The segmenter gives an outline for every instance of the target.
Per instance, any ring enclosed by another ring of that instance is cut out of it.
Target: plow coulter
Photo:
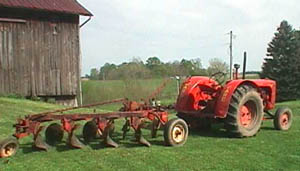
[[[134,135],[137,142],[145,146],[150,147],[151,145],[144,137],[142,133],[142,128],[145,128],[146,122],[151,122],[151,136],[155,138],[159,129],[164,127],[164,140],[166,145],[173,146],[181,146],[186,142],[188,134],[188,126],[182,119],[176,118],[168,120],[168,113],[164,108],[159,105],[153,105],[153,97],[149,97],[152,100],[140,102],[130,101],[127,99],[119,99],[78,107],[74,107],[46,112],[25,116],[24,118],[18,119],[15,125],[15,132],[12,137],[4,140],[0,142],[0,157],[3,158],[13,156],[17,151],[19,147],[19,140],[25,137],[32,135],[33,139],[33,147],[40,150],[48,151],[51,146],[62,141],[64,134],[67,134],[66,142],[69,147],[81,149],[85,146],[75,135],[75,131],[80,127],[79,121],[88,121],[83,125],[82,137],[87,144],[94,139],[100,137],[106,146],[115,148],[119,146],[112,138],[111,135],[115,127],[115,120],[124,118],[125,122],[122,128],[123,135],[123,139],[125,139],[127,133],[131,128],[134,132]],[[62,112],[83,108],[88,108],[113,103],[123,103],[123,107],[118,112],[100,113],[79,113],[65,114]],[[41,132],[45,132],[45,142],[42,137]],[[44,125],[48,123],[47,127]],[[157,90],[160,91],[161,87]],[[152,94],[156,95],[157,93]]]

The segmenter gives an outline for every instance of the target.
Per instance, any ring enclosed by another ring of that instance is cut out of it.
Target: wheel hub
[[[184,128],[180,125],[176,125],[178,126],[175,126],[172,132],[172,134],[173,138],[176,143],[179,143],[184,140],[185,134]]]
[[[248,105],[244,104],[246,105],[243,105],[240,109],[240,122],[242,126],[246,128],[250,126],[252,122],[252,112]]]
[[[14,144],[9,144],[5,146],[3,150],[4,150],[4,153],[1,154],[5,155],[2,157],[8,157],[14,154],[16,150],[16,145]]]
[[[285,113],[281,115],[280,120],[280,124],[284,127],[286,127],[288,125],[289,121],[289,115],[286,113]]]

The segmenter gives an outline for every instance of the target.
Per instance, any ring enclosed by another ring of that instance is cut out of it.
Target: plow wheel
[[[291,109],[290,109],[286,107],[281,107],[283,108],[278,108],[275,114],[274,123],[274,125],[275,129],[280,130],[284,130],[284,131],[289,129],[291,127],[292,123],[292,113]]]
[[[86,143],[89,143],[90,142],[97,137],[98,128],[96,122],[93,120],[88,122],[84,125],[83,130],[83,138]]]
[[[3,158],[10,157],[16,154],[17,150],[18,150],[19,146],[18,140],[15,138],[10,138],[6,139],[0,142],[0,158]]]
[[[181,119],[177,118],[175,118],[168,121],[164,129],[164,138],[166,145],[173,146],[180,146],[184,145],[187,139],[188,135],[188,127],[185,121]]]
[[[254,136],[260,129],[263,117],[263,105],[262,100],[259,94],[256,90],[251,87],[247,85],[242,85],[236,89],[231,99],[227,116],[225,122],[225,128],[230,135],[236,137],[247,137]]]
[[[45,132],[46,142],[51,145],[55,145],[57,143],[61,142],[63,138],[64,134],[64,131],[61,125],[57,123],[52,123],[52,124],[48,126]]]

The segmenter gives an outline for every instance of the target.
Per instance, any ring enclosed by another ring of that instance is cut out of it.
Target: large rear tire
[[[236,89],[231,99],[227,116],[225,120],[225,128],[230,135],[234,137],[250,137],[255,135],[260,129],[262,123],[263,115],[263,103],[260,94],[253,87],[246,85],[242,85]]]

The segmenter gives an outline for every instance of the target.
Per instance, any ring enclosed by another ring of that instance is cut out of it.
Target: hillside
[[[105,148],[100,143],[96,141],[82,150],[73,150],[69,148],[63,143],[53,148],[48,152],[42,152],[31,150],[32,138],[28,137],[20,141],[21,147],[16,156],[6,159],[0,159],[0,170],[105,170],[205,170],[209,169],[222,170],[300,170],[300,155],[300,101],[280,103],[279,106],[286,105],[292,108],[294,115],[294,120],[292,128],[286,132],[282,132],[274,130],[272,122],[268,121],[264,122],[262,129],[256,137],[241,139],[227,138],[222,129],[220,129],[221,125],[214,126],[213,129],[207,132],[192,132],[189,137],[187,144],[182,147],[177,148],[165,147],[163,144],[162,132],[159,133],[159,137],[151,140],[149,131],[145,131],[145,136],[152,144],[151,148],[144,147],[132,141],[133,137],[129,135],[126,140],[121,140],[121,122],[117,122],[117,128],[113,137],[120,145],[119,149]],[[12,126],[18,116],[23,116],[27,114],[61,107],[56,105],[19,99],[0,98],[0,134],[1,140],[14,132]],[[113,110],[118,107],[110,106],[102,110]],[[77,131],[78,136],[81,131]]]

